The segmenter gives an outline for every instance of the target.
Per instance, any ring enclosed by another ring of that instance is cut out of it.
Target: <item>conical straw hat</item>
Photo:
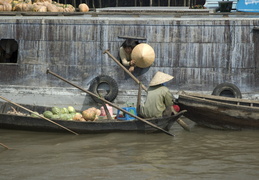
[[[132,50],[131,58],[136,61],[136,66],[141,68],[145,68],[151,66],[155,59],[155,53],[153,48],[149,45],[145,43],[141,43],[134,47],[133,52]]]
[[[150,86],[155,86],[169,81],[173,79],[174,77],[168,74],[166,74],[162,72],[158,71],[152,79],[149,85]]]

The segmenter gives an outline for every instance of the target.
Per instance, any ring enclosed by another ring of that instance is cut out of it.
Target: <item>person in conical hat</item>
[[[134,71],[135,67],[135,65],[136,61],[131,57],[133,49],[135,49],[133,48],[139,44],[139,42],[133,39],[126,39],[121,46],[119,51],[119,55],[123,65],[129,67],[129,71],[132,72]]]
[[[154,76],[151,81],[149,85],[147,97],[145,103],[141,106],[140,111],[140,115],[145,118],[161,117],[166,116],[170,116],[172,112],[171,107],[172,109],[174,99],[173,95],[165,85],[165,83],[173,79],[174,77],[168,74],[158,71]]]
[[[131,56],[135,61],[135,65],[138,67],[142,68],[146,68],[152,65],[155,59],[155,53],[153,48],[148,44],[144,43],[140,43],[134,48],[132,52],[132,56]]]
[[[150,82],[149,86],[154,86],[165,83],[173,79],[174,77],[168,74],[158,71],[154,76]]]

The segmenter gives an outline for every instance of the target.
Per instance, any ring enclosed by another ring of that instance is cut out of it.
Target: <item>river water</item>
[[[0,130],[0,142],[14,149],[6,149],[0,146],[0,177],[4,180],[64,180],[68,179],[79,180],[85,179],[108,180],[151,180],[184,179],[188,180],[193,179],[230,179],[241,180],[248,179],[250,180],[259,178],[259,131],[246,130],[244,131],[223,131],[208,129],[197,126],[190,121],[186,121],[191,127],[191,132],[184,131],[177,123],[169,132],[175,134],[175,138],[162,133],[151,134],[131,133],[117,133],[78,135],[57,133],[51,133],[5,130]]]

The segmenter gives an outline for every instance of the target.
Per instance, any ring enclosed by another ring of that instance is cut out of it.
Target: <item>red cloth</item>
[[[177,112],[181,111],[180,110],[180,107],[177,105],[173,105],[174,110]]]

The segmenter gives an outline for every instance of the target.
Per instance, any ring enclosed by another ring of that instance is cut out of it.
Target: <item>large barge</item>
[[[31,13],[0,13],[0,39],[16,40],[18,47],[17,60],[13,63],[0,63],[0,81],[1,95],[18,103],[45,105],[51,106],[56,105],[60,106],[69,104],[81,108],[91,106],[94,102],[89,96],[65,83],[46,74],[46,70],[49,69],[81,87],[88,89],[90,82],[97,76],[102,74],[107,75],[116,80],[119,90],[115,103],[121,105],[136,103],[138,86],[108,55],[103,53],[106,49],[118,59],[118,50],[126,37],[133,37],[152,46],[156,54],[155,62],[152,66],[141,71],[136,71],[135,75],[146,87],[156,71],[160,71],[174,75],[174,80],[168,86],[174,93],[180,90],[188,91],[211,92],[216,85],[225,82],[232,83],[236,85],[246,97],[257,98],[259,86],[258,71],[259,65],[258,60],[259,54],[259,13],[216,13],[209,10],[192,10],[184,8],[162,7],[157,7],[153,10],[135,7],[131,9],[123,10],[119,8],[108,8],[98,9],[94,12],[82,13]]]

